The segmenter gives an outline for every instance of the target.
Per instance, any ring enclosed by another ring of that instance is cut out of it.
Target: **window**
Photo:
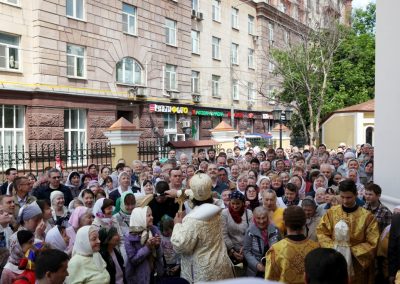
[[[237,29],[239,28],[238,23],[238,16],[239,10],[236,8],[232,8],[231,13],[231,24],[232,28]]]
[[[77,147],[81,148],[80,146],[86,144],[86,109],[65,109],[64,112],[64,141],[65,145],[68,149],[72,149]]]
[[[220,22],[221,20],[221,2],[218,0],[213,0],[212,5],[212,20]]]
[[[250,15],[248,15],[248,34],[253,35],[254,35],[254,17]]]
[[[83,20],[84,18],[84,0],[66,0],[66,12],[67,16],[78,19]]]
[[[248,51],[248,68],[254,69],[254,50],[249,48]]]
[[[0,143],[3,148],[3,152],[14,151],[17,146],[17,150],[22,150],[22,146],[24,145],[24,129],[25,109],[23,106],[9,105],[0,105]]]
[[[285,13],[286,8],[283,2],[281,1],[283,0],[280,0],[278,4],[278,10],[284,13]]]
[[[132,58],[128,57],[126,57],[117,63],[116,68],[117,69],[116,76],[117,83],[145,85],[144,78],[144,73],[142,68],[140,64]]]
[[[238,101],[239,99],[239,87],[238,80],[232,80],[232,99]]]
[[[192,71],[191,82],[191,90],[192,94],[199,94],[200,92],[199,88],[200,72],[194,71]]]
[[[212,37],[212,58],[215,59],[220,60],[220,43],[221,39],[216,37]]]
[[[250,82],[248,82],[248,101],[254,103],[255,103],[256,99],[256,93],[254,88],[254,84]]]
[[[192,0],[192,10],[198,11],[199,9],[199,0]]]
[[[268,25],[269,35],[269,44],[272,45],[273,45],[274,41],[274,28],[273,24],[269,23]]]
[[[15,5],[19,5],[19,3],[20,5],[19,0],[0,0],[0,2],[4,2],[5,3]]]
[[[20,70],[20,46],[19,48],[20,42],[20,37],[8,34],[0,33],[0,69],[11,70]]]
[[[215,97],[219,98],[220,96],[220,90],[219,92],[220,84],[220,79],[221,77],[216,75],[212,75],[212,96]]]
[[[269,86],[268,90],[267,91],[267,98],[270,105],[274,105],[276,103],[275,100],[275,87],[273,86]]]
[[[177,67],[178,66],[167,64],[165,70],[165,89],[168,90],[177,90],[177,75],[176,71]]]
[[[164,137],[166,141],[177,141],[177,122],[176,115],[174,114],[170,114],[166,113],[165,115],[164,113]]]
[[[123,3],[122,20],[123,28],[123,32],[133,35],[137,35],[137,22],[136,24],[137,16],[137,10],[134,6]]]
[[[284,42],[285,44],[289,44],[289,32],[286,30],[284,30]]]
[[[80,46],[72,45],[68,44],[67,47],[67,76],[79,78],[84,78],[85,76],[85,48]]]
[[[166,19],[165,26],[165,28],[166,44],[177,46],[176,37],[176,32],[177,22],[173,20],[169,19]]]
[[[269,60],[269,72],[273,72],[275,68],[275,63],[274,65],[273,61]]]
[[[316,6],[315,7],[317,15],[318,14],[320,13],[320,1],[318,0],[316,0]]]
[[[192,53],[194,53],[199,54],[200,52],[200,45],[199,47],[200,41],[200,32],[198,31],[193,30],[191,31],[192,45]]]
[[[296,20],[298,20],[298,8],[297,6],[293,6],[292,11],[292,17]]]
[[[238,62],[238,51],[239,45],[234,43],[232,43],[231,46],[231,63],[236,65],[240,64]]]

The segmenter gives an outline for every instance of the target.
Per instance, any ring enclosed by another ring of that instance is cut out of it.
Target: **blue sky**
[[[353,8],[365,8],[370,2],[374,2],[374,3],[377,1],[373,0],[353,0],[352,3]]]

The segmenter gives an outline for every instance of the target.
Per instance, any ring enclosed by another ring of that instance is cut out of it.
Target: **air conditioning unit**
[[[173,100],[178,100],[179,98],[179,93],[175,92],[171,92],[169,93],[170,95],[170,99]]]
[[[204,19],[203,14],[202,12],[197,12],[197,17],[196,15],[197,19],[197,20],[202,21]]]
[[[140,87],[136,90],[136,95],[139,97],[143,97],[147,96],[147,92],[146,88]]]
[[[200,95],[196,94],[195,94],[192,95],[193,101],[195,103],[200,103],[200,98],[201,100]]]
[[[196,10],[192,10],[191,17],[192,18],[196,18],[197,16],[197,11]]]
[[[191,121],[189,120],[184,120],[186,121],[182,121],[182,128],[190,128],[191,126]]]

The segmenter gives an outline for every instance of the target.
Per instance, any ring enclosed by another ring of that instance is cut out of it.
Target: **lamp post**
[[[282,148],[282,123],[285,122],[289,122],[291,119],[293,111],[289,108],[285,109],[284,111],[278,106],[274,108],[274,109],[272,112],[273,118],[275,121],[279,121],[279,126],[280,124],[279,130],[280,148]]]

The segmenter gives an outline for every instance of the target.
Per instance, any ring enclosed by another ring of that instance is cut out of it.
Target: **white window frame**
[[[10,151],[14,153],[17,148],[17,151],[21,151],[25,143],[25,107],[18,105],[0,105],[1,116],[0,131],[0,141],[2,148],[4,154]],[[5,115],[5,109],[9,109],[12,108],[13,116],[12,121],[13,127],[6,127],[5,122],[6,122]],[[5,145],[5,132],[12,133],[12,145]],[[22,122],[22,126],[17,124],[17,111],[20,111],[24,116],[20,118],[20,122]],[[22,144],[17,141],[18,135],[22,140]]]
[[[254,20],[255,20],[254,16],[250,15],[248,15],[248,34],[250,35],[254,35]]]
[[[235,101],[239,101],[239,85],[238,80],[234,80],[236,79],[232,80],[232,99]]]
[[[267,99],[268,99],[270,100],[266,100],[270,105],[274,105],[276,104],[275,99],[275,87],[273,86],[269,86],[269,87],[267,91]]]
[[[283,0],[279,0],[279,2],[277,6],[277,9],[281,12],[285,13],[286,11],[286,7],[282,1]]]
[[[122,18],[123,32],[130,35],[137,35],[137,7],[134,6],[126,3],[122,3]],[[133,8],[134,12],[132,13],[131,13],[124,11],[124,8],[125,6],[129,8]],[[133,29],[132,30],[131,25],[133,25]]]
[[[4,35],[9,37],[13,37],[14,39],[18,41],[18,45],[16,45],[4,42],[0,42],[0,49],[3,49],[4,53],[4,55],[0,55],[0,59],[4,57],[4,62],[5,66],[4,67],[0,66],[0,71],[20,71],[22,70],[21,66],[21,51],[20,47],[21,37],[17,35],[15,35],[4,33],[0,33],[0,35]],[[10,55],[10,49],[16,49],[17,59],[13,58],[13,61],[10,60],[12,55]],[[13,67],[10,66],[13,65]]]
[[[82,46],[71,44],[67,44],[67,77],[79,79],[85,79],[86,77],[86,48]],[[68,48],[69,46],[73,47],[82,48],[83,50],[83,55],[74,54],[72,53],[68,53]],[[74,70],[73,74],[69,74],[68,71],[68,58],[72,58],[74,63],[73,64],[73,70]],[[82,74],[80,77],[78,74],[78,60],[81,59],[83,60],[82,67]]]
[[[238,9],[234,7],[232,7],[231,10],[231,26],[233,29],[237,29],[238,31],[239,27],[239,23],[238,19],[239,13],[239,9]]]
[[[239,45],[235,43],[231,43],[231,64],[238,65],[239,65],[239,58],[238,60],[239,52]]]
[[[253,69],[255,69],[254,58],[254,49],[248,48],[248,68]]]
[[[272,72],[270,73],[274,72],[275,68],[275,65],[273,61],[271,60],[269,60],[269,63],[268,68],[269,72]]]
[[[212,20],[217,22],[221,22],[221,1],[219,0],[213,0],[212,5]]]
[[[191,93],[194,94],[200,94],[200,72],[193,70],[192,69],[191,78]]]
[[[268,23],[269,37],[269,44],[272,45],[273,45],[274,41],[274,25],[272,23]]]
[[[84,21],[85,19],[85,0],[82,0],[82,16],[81,18],[77,16],[77,4],[79,0],[66,0],[66,13],[67,17],[75,19]],[[72,15],[68,15],[68,3],[71,3],[72,1]]]
[[[192,53],[199,54],[200,54],[200,32],[195,30],[193,30],[191,31],[192,47]]]
[[[285,44],[289,44],[289,33],[285,28],[284,30],[284,42]]]
[[[74,109],[65,109],[64,112],[64,142],[67,147],[68,150],[75,149],[77,145],[72,145],[72,133],[76,132],[77,134],[77,138],[78,142],[77,144],[79,149],[81,149],[83,144],[83,148],[86,148],[87,138],[87,110],[85,109],[76,109],[72,108]],[[72,113],[75,112],[76,110],[77,118],[77,126],[79,127],[72,128],[71,122]],[[84,119],[83,124],[83,128],[80,127],[81,123],[80,123],[82,119]],[[68,112],[68,117],[65,116],[66,112]],[[81,118],[83,114],[84,118]],[[82,141],[82,137],[83,139],[85,141]]]
[[[178,89],[177,71],[177,67],[176,65],[166,64],[165,71],[165,90],[170,91],[177,91]]]
[[[247,85],[248,91],[248,99],[250,102],[255,103],[256,101],[256,93],[254,88],[254,84],[252,82],[248,82],[248,87]]]
[[[216,75],[212,75],[212,97],[216,98],[220,98],[220,84],[221,76]]]
[[[177,46],[177,21],[167,18],[165,20],[165,40],[167,45],[176,46]]]
[[[213,36],[212,39],[212,58],[216,60],[220,60],[221,58],[220,51],[220,47],[221,39]]]
[[[166,142],[173,141],[177,141],[177,115],[175,114],[165,113],[163,114],[164,124],[164,136],[166,140]]]
[[[12,1],[14,0],[0,0],[0,3],[4,3],[10,5],[20,7],[21,5],[20,0],[16,0]],[[16,2],[15,4],[14,1]]]
[[[195,10],[196,12],[199,11],[199,7],[200,1],[198,0],[192,0],[192,10]]]
[[[143,67],[133,58],[129,57],[125,57],[120,61],[116,64],[116,79],[117,83],[131,85],[135,85],[144,86],[145,84],[145,73]],[[132,64],[132,78],[129,78],[129,73],[127,69],[127,64]],[[137,67],[138,68],[140,69],[140,80],[138,83],[136,80]],[[121,67],[121,71],[119,71],[119,64]],[[121,72],[121,77],[119,77],[119,72]]]

